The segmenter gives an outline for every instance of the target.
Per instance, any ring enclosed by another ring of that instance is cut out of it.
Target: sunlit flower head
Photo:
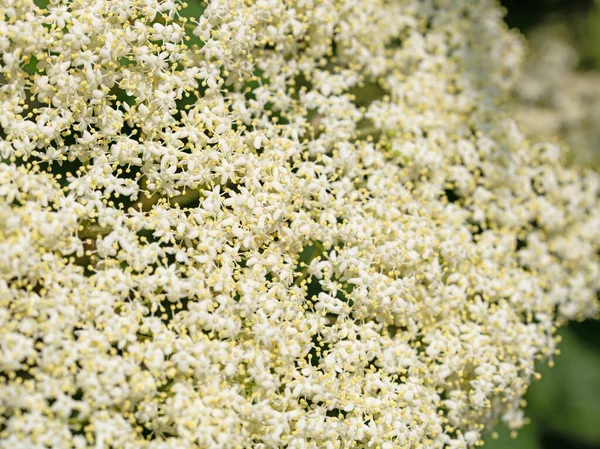
[[[159,0],[0,0],[0,449],[82,448],[223,449],[464,448],[479,445],[482,432],[500,418],[513,430],[525,424],[521,399],[535,375],[535,360],[551,360],[556,348],[555,327],[565,321],[597,315],[600,274],[600,176],[564,168],[559,147],[527,142],[503,105],[518,73],[522,54],[520,38],[507,30],[500,10],[492,0],[213,0],[205,4]]]

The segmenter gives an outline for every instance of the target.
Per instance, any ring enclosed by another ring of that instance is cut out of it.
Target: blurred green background
[[[555,358],[555,368],[540,365],[541,379],[532,385],[527,395],[526,415],[531,421],[530,425],[519,431],[515,438],[501,425],[497,426],[494,433],[486,438],[485,449],[600,449],[600,321],[589,320],[581,323],[573,323],[559,330],[563,338],[560,348],[562,353]],[[507,12],[506,20],[510,27],[517,28],[531,39],[531,54],[537,50],[534,37],[543,27],[554,38],[564,41],[576,51],[577,59],[573,66],[576,76],[600,79],[600,0],[502,0]],[[574,160],[578,160],[578,152],[589,151],[595,158],[587,158],[585,164],[598,167],[600,125],[589,119],[585,126],[589,127],[582,145],[591,147],[578,149],[579,143],[569,142],[567,126],[563,124],[559,131],[570,149]],[[600,104],[592,104],[586,114],[600,117]],[[586,96],[597,95],[600,99],[600,88],[598,92],[584,92]],[[556,89],[563,88],[558,84]],[[555,55],[541,55],[551,57]]]

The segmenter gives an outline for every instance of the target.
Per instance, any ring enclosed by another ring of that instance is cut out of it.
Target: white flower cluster
[[[511,429],[523,426],[522,397],[535,374],[535,360],[550,359],[556,350],[555,326],[568,319],[596,315],[600,304],[600,177],[595,173],[563,169],[558,147],[528,143],[502,108],[521,61],[520,40],[508,31],[493,0],[211,0],[197,17],[187,18],[185,4],[172,0],[51,0],[43,7],[31,0],[0,0],[0,448],[10,449],[373,448],[464,448],[478,445],[483,431],[500,417]]]

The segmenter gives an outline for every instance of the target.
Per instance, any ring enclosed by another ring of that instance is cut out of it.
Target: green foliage
[[[560,333],[564,339],[560,345],[561,353],[556,359],[556,366],[552,368],[545,366],[539,368],[542,379],[532,385],[527,397],[528,403],[527,414],[533,423],[519,431],[515,439],[511,438],[510,432],[500,425],[494,430],[499,436],[498,440],[488,436],[485,447],[489,449],[542,449],[540,431],[547,430],[563,435],[570,440],[591,446],[600,446],[600,372],[600,352],[597,348],[582,340],[570,328],[565,328]]]
[[[533,418],[545,422],[555,430],[575,439],[600,445],[600,366],[600,353],[592,347],[579,339],[569,329],[562,332],[564,339],[561,345],[561,356],[557,357],[556,367],[549,369],[543,369],[542,374],[545,378],[545,385],[538,384],[532,386],[529,396]]]
[[[542,449],[536,429],[535,424],[530,424],[518,432],[518,434],[511,434],[511,432],[502,425],[496,426],[499,427],[495,430],[497,438],[493,438],[490,434],[485,441],[485,449]]]
[[[592,64],[595,69],[600,69],[600,0],[595,1],[595,6],[588,15],[586,27],[587,37],[584,41],[584,52],[585,56]]]

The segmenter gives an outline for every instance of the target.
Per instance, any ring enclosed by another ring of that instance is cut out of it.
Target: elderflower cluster
[[[600,281],[600,175],[563,168],[560,149],[551,144],[530,144],[503,107],[521,65],[521,41],[503,25],[501,11],[492,0],[215,0],[188,5],[171,0],[0,0],[0,449],[154,449],[465,448],[480,445],[482,433],[500,418],[513,430],[525,424],[522,399],[539,360],[550,360],[557,349],[556,324],[598,314]]]

